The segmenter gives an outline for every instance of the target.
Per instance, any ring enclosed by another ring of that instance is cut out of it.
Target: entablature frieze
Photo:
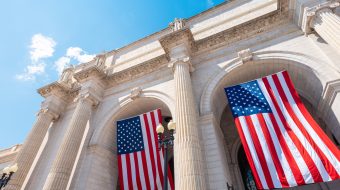
[[[53,88],[57,89],[64,94],[68,95],[64,97],[75,97],[79,92],[80,87],[83,82],[95,78],[101,80],[105,86],[107,88],[141,77],[158,70],[169,65],[172,60],[171,49],[184,43],[188,52],[186,52],[189,57],[198,53],[211,50],[223,46],[252,37],[291,21],[291,14],[289,8],[289,1],[283,0],[278,0],[278,10],[272,12],[226,30],[203,39],[195,41],[189,27],[185,24],[186,20],[180,19],[175,20],[169,27],[173,27],[172,32],[160,37],[159,41],[166,54],[162,55],[137,64],[133,66],[117,72],[115,72],[115,65],[109,65],[106,59],[115,57],[112,52],[104,53],[97,56],[90,62],[78,65],[74,69],[73,77],[76,81],[74,85],[71,89],[64,88],[61,83],[53,83],[38,90],[41,95],[44,96]],[[109,63],[115,63],[112,59]]]

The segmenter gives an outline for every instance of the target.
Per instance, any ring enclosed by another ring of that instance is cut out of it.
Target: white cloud
[[[94,57],[96,55],[91,55],[86,53],[85,51],[78,47],[69,47],[67,50],[66,56],[67,56],[74,59],[80,63],[83,63],[91,61]]]
[[[46,65],[45,63],[32,63],[25,68],[25,72],[21,74],[16,75],[16,79],[25,81],[34,80],[35,80],[37,74],[38,75],[43,74],[45,73],[45,69]]]
[[[64,57],[59,58],[55,63],[55,66],[58,73],[60,76],[62,73],[62,72],[64,69],[66,65],[70,64],[71,59],[68,57],[62,56]]]
[[[30,47],[31,51],[30,49],[31,60],[35,62],[37,62],[41,59],[43,58],[47,58],[53,56],[54,50],[56,43],[52,38],[45,36],[41,34],[35,34],[32,38]]]
[[[82,48],[78,47],[69,47],[66,52],[66,55],[59,58],[54,64],[55,67],[59,75],[61,75],[66,65],[71,64],[72,61],[74,61],[78,63],[78,64],[83,63],[85,63],[91,61],[95,56],[96,55],[87,54]]]
[[[46,58],[53,56],[54,50],[55,52],[54,47],[56,46],[56,42],[50,37],[45,36],[41,34],[36,34],[32,37],[30,47],[29,45],[30,51],[30,55],[31,63],[24,68],[24,73],[15,75],[16,79],[26,81],[31,80],[35,80],[35,79],[37,75],[41,75],[45,73],[46,64],[44,63],[43,59]]]

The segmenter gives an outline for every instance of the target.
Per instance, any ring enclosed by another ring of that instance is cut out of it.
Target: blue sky
[[[93,55],[121,47],[136,40],[165,28],[175,18],[187,18],[223,2],[223,0],[172,0],[162,1],[150,0],[136,1],[126,0],[122,1],[112,0],[100,0],[96,1],[80,0],[12,0],[0,2],[0,83],[1,88],[0,99],[0,121],[1,130],[0,137],[0,149],[6,148],[24,141],[36,118],[35,114],[39,110],[42,99],[35,90],[58,79],[58,74],[66,63],[74,64],[91,59]]]

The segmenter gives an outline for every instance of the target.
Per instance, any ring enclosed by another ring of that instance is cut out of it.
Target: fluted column
[[[53,120],[58,118],[59,114],[54,111],[50,109],[46,109],[42,108],[37,115],[37,119],[31,131],[25,141],[21,149],[13,162],[18,164],[18,169],[12,177],[9,183],[5,189],[8,190],[20,189],[23,184],[33,162],[36,156],[42,142],[49,127]]]
[[[190,75],[190,62],[188,57],[183,59],[180,59],[172,63],[174,74],[176,97],[176,122],[177,124],[174,155],[175,157],[175,188],[180,190],[189,189],[195,190],[202,189],[206,189],[203,163],[202,151],[200,146],[198,129],[197,126],[197,116],[192,87]]]
[[[335,50],[339,51],[340,53],[340,17],[333,12],[334,9],[340,5],[340,2],[336,1],[332,0],[334,1],[328,1],[322,4],[320,4],[314,7],[307,9],[305,19],[306,21],[305,32],[308,33],[311,31],[309,27],[314,29],[328,44],[335,48]]]
[[[58,190],[62,190],[66,189],[68,181],[70,177],[73,166],[80,146],[85,129],[87,123],[90,118],[91,114],[92,108],[98,102],[89,94],[85,94],[87,95],[80,96],[75,110],[71,119],[71,121],[66,132],[61,145],[58,151],[57,155],[49,173],[43,189],[46,190],[51,190],[53,189]]]
[[[312,20],[311,25],[314,29],[326,42],[332,46],[337,50],[340,51],[340,18],[338,15],[334,14],[332,10],[328,8],[325,8],[317,12],[315,18]]]

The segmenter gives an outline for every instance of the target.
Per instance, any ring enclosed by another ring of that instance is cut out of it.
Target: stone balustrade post
[[[203,158],[200,143],[199,133],[197,125],[197,115],[193,92],[190,75],[190,72],[192,67],[189,56],[172,61],[171,63],[174,73],[175,88],[176,94],[176,122],[177,126],[174,150],[175,174],[175,188],[178,189],[194,189],[192,190],[206,189],[205,180],[205,176],[203,166]]]
[[[329,1],[311,8],[307,9],[305,13],[305,28],[303,29],[306,33],[306,34],[310,33],[312,27],[330,46],[331,46],[340,53],[340,17],[333,12],[334,9],[340,5],[340,1]]]
[[[82,139],[86,126],[86,125],[90,118],[93,106],[98,105],[98,100],[90,93],[79,95],[77,105],[72,117],[69,125],[55,159],[53,163],[44,186],[43,189],[47,190],[56,189],[54,190],[66,189],[72,170],[75,161]]]

